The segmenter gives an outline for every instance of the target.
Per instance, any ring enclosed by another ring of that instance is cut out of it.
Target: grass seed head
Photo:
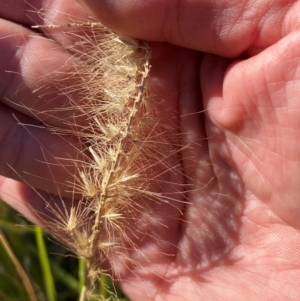
[[[75,22],[71,21],[59,26],[51,25],[47,26],[65,36],[67,42],[63,47],[71,56],[62,67],[52,72],[49,82],[57,87],[67,101],[64,110],[72,113],[74,118],[67,121],[68,129],[49,127],[52,131],[62,134],[71,134],[79,139],[85,147],[82,151],[85,159],[76,163],[79,177],[70,186],[74,193],[82,196],[68,209],[63,203],[62,208],[51,205],[48,209],[54,217],[49,222],[49,231],[80,257],[84,257],[87,261],[89,280],[86,297],[87,299],[105,262],[110,262],[113,268],[116,264],[113,259],[117,249],[124,251],[128,248],[132,249],[136,248],[133,231],[129,225],[143,209],[142,201],[169,202],[162,195],[151,190],[155,185],[151,185],[162,173],[162,168],[169,168],[166,162],[173,151],[165,136],[166,130],[160,125],[154,105],[149,105],[152,100],[148,82],[151,52],[147,43],[129,37],[119,36],[97,22]]]

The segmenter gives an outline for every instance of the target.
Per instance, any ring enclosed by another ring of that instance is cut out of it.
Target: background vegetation
[[[74,301],[79,300],[79,295],[84,279],[84,263],[82,259],[75,258],[72,254],[45,234],[40,227],[31,224],[0,200],[0,301]],[[103,300],[107,299],[111,300],[116,299],[108,293],[102,284],[99,289],[99,300]],[[108,278],[102,275],[100,280],[113,291],[114,287]],[[122,293],[117,291],[119,301],[130,301]]]

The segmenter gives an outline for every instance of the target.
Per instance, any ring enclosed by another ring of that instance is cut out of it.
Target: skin
[[[157,238],[138,243],[150,261],[137,257],[142,267],[136,266],[128,270],[122,259],[114,265],[115,272],[122,276],[121,286],[132,300],[300,300],[300,203],[299,199],[300,157],[299,141],[300,135],[299,103],[300,81],[299,55],[300,39],[300,1],[278,0],[207,1],[203,0],[141,0],[98,1],[86,0],[80,3],[105,25],[122,34],[153,41],[152,78],[160,83],[159,94],[165,104],[178,110],[177,121],[183,136],[183,144],[192,146],[182,151],[181,169],[185,179],[175,179],[191,185],[183,215],[163,220],[169,227],[157,234],[157,228],[147,229]],[[19,125],[13,114],[23,123],[37,125],[41,122],[66,128],[61,115],[49,117],[42,113],[64,102],[39,102],[32,90],[36,87],[31,78],[46,74],[56,63],[52,61],[46,69],[37,55],[30,55],[32,49],[44,51],[56,58],[58,66],[65,54],[51,43],[61,44],[63,37],[54,35],[55,42],[34,38],[30,25],[42,22],[24,0],[1,1],[0,10],[0,42],[1,51],[0,64],[0,197],[23,214],[38,223],[42,223],[32,211],[32,207],[43,210],[40,199],[29,186],[36,187],[41,194],[52,193],[52,200],[60,199],[54,194],[69,197],[63,186],[57,184],[68,180],[73,171],[58,165],[50,168],[38,160],[50,162],[55,157],[75,158],[74,146],[79,142],[71,135],[61,138],[40,127],[34,127],[29,130]],[[32,1],[30,3],[37,9],[46,8],[46,24],[48,14],[56,9],[85,18],[85,14],[80,6],[72,1]],[[160,219],[168,209],[164,208],[154,218]],[[41,143],[53,156],[41,152]],[[26,88],[15,93],[20,84]],[[23,74],[8,73],[3,70],[10,70]]]

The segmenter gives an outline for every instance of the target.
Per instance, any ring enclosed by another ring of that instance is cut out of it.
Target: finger
[[[207,128],[216,128],[225,134],[220,144],[229,149],[227,160],[240,175],[248,190],[254,195],[269,206],[282,220],[295,227],[300,227],[299,220],[300,208],[298,200],[299,192],[298,179],[300,175],[299,152],[298,142],[300,135],[299,110],[300,110],[299,101],[300,86],[299,51],[300,44],[299,33],[295,32],[289,35],[276,44],[251,59],[230,64],[224,65],[224,60],[213,56],[206,56],[202,72],[202,85],[204,98],[209,118],[213,125]],[[216,139],[220,139],[220,135],[215,135]]]
[[[0,59],[0,97],[1,101],[14,108],[49,125],[61,128],[70,129],[74,124],[81,125],[84,121],[81,110],[77,109],[80,102],[77,92],[81,85],[72,77],[69,79],[74,67],[68,53],[53,41],[43,38],[27,29],[18,26],[10,22],[0,20],[0,47],[2,51]],[[63,93],[62,88],[65,92],[68,86],[73,92]]]
[[[82,146],[76,138],[66,135],[62,137],[49,131],[33,120],[0,103],[0,158],[0,174],[6,177],[14,179],[18,181],[24,182],[33,187],[41,189],[50,193],[59,194],[67,196],[71,195],[78,175],[76,166],[80,165],[78,162],[84,157],[80,150]]]
[[[82,7],[73,0],[61,1],[56,0],[52,1],[44,1],[46,0],[38,1],[34,0],[30,1],[20,0],[5,2],[6,3],[0,2],[0,19],[7,20],[26,27],[30,29],[33,32],[37,32],[42,34],[48,38],[50,38],[71,52],[76,48],[76,42],[89,35],[77,24],[86,23],[91,20],[91,19]]]
[[[31,221],[36,224],[40,224],[41,222],[34,214],[32,208],[38,209],[42,203],[41,200],[37,200],[36,196],[32,198],[33,192],[30,198],[24,198],[24,194],[25,190],[32,190],[26,184],[1,176],[0,177],[0,199],[4,201],[8,204],[13,208],[19,212],[25,217]],[[44,205],[43,207],[45,207],[45,203]],[[29,193],[26,194],[29,195]]]
[[[44,7],[45,3],[45,1],[31,1],[31,3],[28,2],[30,1],[18,0],[13,0],[11,1],[1,1],[0,6],[0,18],[8,20],[12,22],[15,22],[24,26],[26,26],[30,27],[32,24],[32,22],[40,22],[41,20],[38,14],[36,13],[38,11]],[[36,12],[32,12],[34,6],[36,8]]]
[[[121,0],[117,1],[109,0],[78,0],[89,12],[97,17],[104,25],[124,34],[147,40],[166,41],[180,46],[231,57],[236,56],[247,50],[250,46],[263,48],[275,42],[284,34],[286,29],[291,30],[291,25],[285,28],[284,24],[290,24],[291,20],[295,18],[300,9],[299,3],[291,8],[291,1],[286,1],[284,5],[281,1],[257,1],[256,5],[252,5],[253,0],[243,1],[237,0],[233,1],[177,0],[172,1],[164,0],[151,0],[147,1],[133,0]]]
[[[30,28],[34,25],[47,25],[51,24],[60,25],[66,25],[66,23],[73,19],[73,22],[77,18],[78,20],[87,18],[86,12],[73,0],[58,1],[58,0],[51,1],[41,0],[33,0],[29,1],[23,0],[12,0],[10,1],[1,1],[0,6],[0,18],[5,19],[10,21]],[[50,28],[43,28],[47,32],[51,32]]]

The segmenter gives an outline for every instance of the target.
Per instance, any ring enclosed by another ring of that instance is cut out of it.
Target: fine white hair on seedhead
[[[52,72],[49,80],[67,100],[68,105],[64,104],[64,109],[75,116],[65,121],[66,127],[62,128],[49,126],[50,130],[62,135],[69,134],[78,137],[84,147],[80,152],[82,159],[75,162],[79,174],[70,185],[73,194],[82,196],[69,208],[64,204],[46,204],[50,215],[46,226],[48,230],[78,256],[86,259],[88,280],[83,290],[81,300],[89,300],[99,273],[107,271],[102,268],[104,263],[116,271],[114,259],[118,253],[122,253],[131,264],[135,264],[131,258],[128,250],[137,249],[134,230],[131,225],[152,206],[148,203],[169,203],[172,198],[157,191],[164,181],[166,170],[172,172],[176,167],[169,159],[178,153],[178,147],[172,147],[167,127],[160,122],[149,83],[151,51],[147,42],[119,35],[106,28],[98,22],[71,22],[64,25],[47,25],[48,28],[66,36],[67,43],[62,47],[71,55],[63,66]],[[35,28],[42,28],[38,24]],[[67,163],[72,164],[70,159]]]

